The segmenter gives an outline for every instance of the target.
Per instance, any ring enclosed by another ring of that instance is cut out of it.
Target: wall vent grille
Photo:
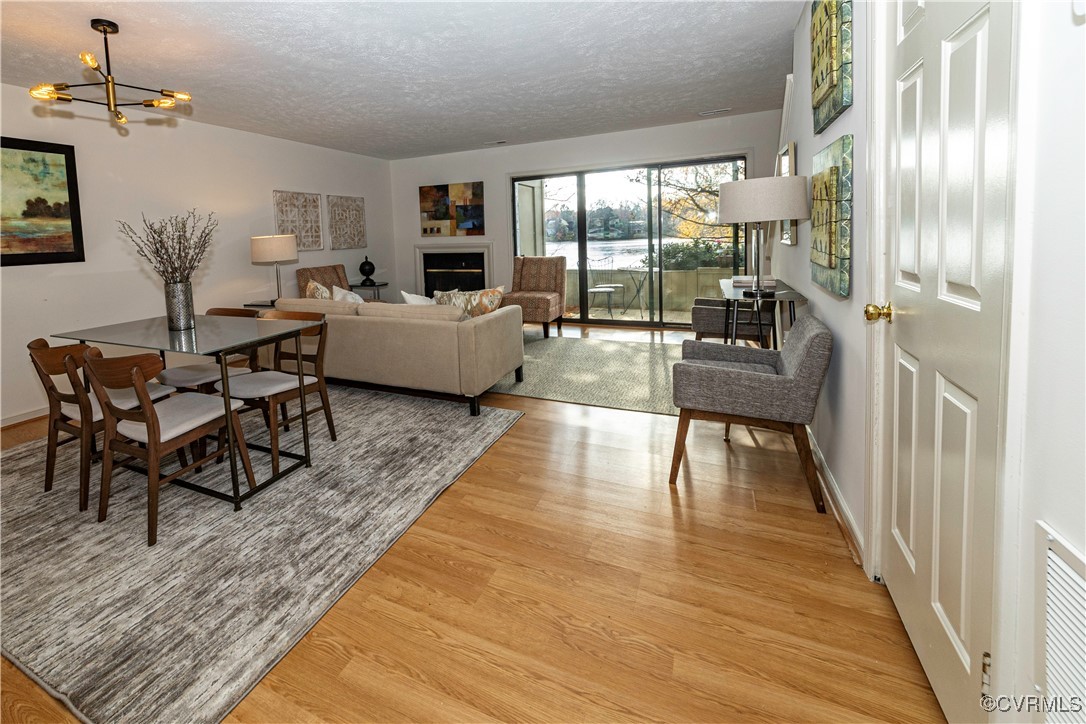
[[[1043,622],[1043,666],[1038,667],[1043,678],[1039,683],[1047,699],[1069,703],[1072,697],[1086,697],[1086,574],[1086,561],[1045,524],[1039,523],[1040,551],[1044,557],[1044,583],[1038,613]],[[1081,711],[1073,712],[1066,706],[1057,706],[1044,713],[1046,722],[1079,722],[1082,715]]]

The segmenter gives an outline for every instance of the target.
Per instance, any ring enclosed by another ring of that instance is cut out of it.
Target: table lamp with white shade
[[[764,223],[781,220],[808,220],[810,216],[807,177],[801,176],[755,178],[725,183],[720,185],[718,223],[753,223],[755,227],[754,262],[754,277],[752,289],[744,292],[744,296],[759,298],[774,296],[775,292],[764,288],[761,275],[761,263]]]
[[[264,263],[274,263],[276,268],[277,284],[277,298],[282,296],[279,263],[284,262],[290,262],[297,261],[297,244],[296,235],[292,234],[282,235],[256,236],[251,237],[251,260],[253,264]]]

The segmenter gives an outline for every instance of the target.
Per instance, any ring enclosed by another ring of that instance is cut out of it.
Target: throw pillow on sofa
[[[343,289],[337,286],[332,286],[332,299],[335,301],[343,301],[357,303],[363,303],[366,301],[360,296],[352,291]]]
[[[332,294],[328,288],[314,280],[310,280],[305,290],[305,297],[313,299],[324,299],[328,300],[332,299]]]
[[[504,294],[504,287],[500,286],[496,288],[462,292],[457,291],[451,292],[435,292],[434,298],[437,304],[458,307],[469,317],[477,317],[494,311],[499,308]]]
[[[420,295],[412,294],[405,291],[401,290],[401,296],[406,304],[421,305],[432,305],[436,304],[436,300]]]

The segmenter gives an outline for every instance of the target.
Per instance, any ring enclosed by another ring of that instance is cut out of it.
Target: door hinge
[[[989,696],[991,691],[991,679],[990,674],[992,659],[990,652],[984,652],[982,658],[981,681],[981,696]]]

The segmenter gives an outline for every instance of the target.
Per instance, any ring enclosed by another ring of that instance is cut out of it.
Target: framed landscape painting
[[[56,263],[81,262],[85,260],[79,205],[74,146],[6,137],[2,137],[0,212],[0,265],[7,266]]]

